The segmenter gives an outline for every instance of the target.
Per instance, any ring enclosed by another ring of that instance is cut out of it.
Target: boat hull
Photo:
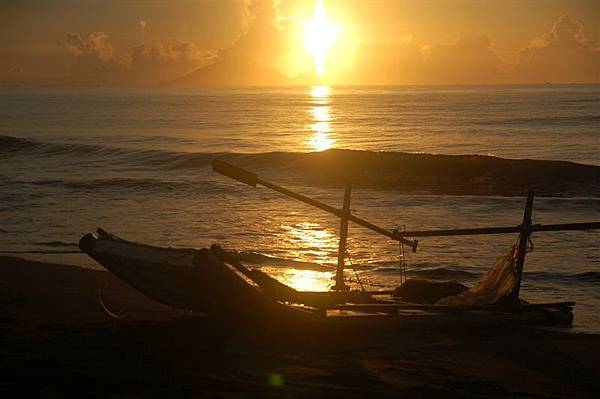
[[[80,241],[79,245],[82,250],[119,278],[148,297],[158,302],[184,310],[230,318],[247,318],[260,319],[272,314],[297,313],[266,296],[256,287],[250,284],[233,270],[218,259],[207,249],[178,249],[157,247],[135,243],[120,239],[99,229],[99,233],[85,235]]]

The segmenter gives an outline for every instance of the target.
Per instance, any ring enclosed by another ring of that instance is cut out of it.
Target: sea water
[[[98,268],[94,261],[81,254],[43,254],[38,252],[74,252],[80,236],[99,227],[128,239],[162,246],[205,247],[217,242],[225,248],[244,251],[244,260],[300,290],[327,290],[332,284],[339,237],[339,219],[264,188],[252,188],[213,173],[209,161],[221,157],[259,173],[265,178],[336,207],[342,207],[343,188],[296,177],[303,174],[297,160],[306,153],[340,149],[437,154],[478,154],[517,159],[560,160],[600,166],[600,85],[539,85],[533,86],[353,87],[234,88],[196,90],[81,88],[0,88],[0,251],[26,252],[25,257]],[[522,219],[524,196],[458,195],[412,191],[382,184],[352,191],[352,213],[387,228],[434,229],[518,225]],[[528,253],[521,297],[533,301],[577,301],[575,331],[600,332],[600,231],[538,233],[533,236],[534,252]],[[516,234],[505,235],[422,238],[416,254],[404,248],[407,276],[457,280],[472,285],[517,238]],[[350,226],[347,277],[372,289],[397,286],[401,278],[400,256],[403,249],[397,243],[354,224]],[[562,223],[600,220],[600,198],[594,195],[535,197],[534,223]]]

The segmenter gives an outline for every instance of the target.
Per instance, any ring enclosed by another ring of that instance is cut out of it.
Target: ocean
[[[332,216],[261,187],[254,189],[213,173],[209,162],[217,157],[259,173],[261,177],[340,208],[345,180],[353,181],[351,209],[356,215],[387,228],[432,229],[517,225],[521,222],[527,185],[535,184],[534,224],[600,221],[600,85],[534,85],[530,86],[357,87],[231,88],[196,90],[84,88],[0,88],[0,251],[30,258],[100,268],[89,258],[76,252],[78,239],[99,227],[127,239],[164,246],[205,247],[213,243],[242,252],[246,262],[301,290],[326,290],[332,285],[337,253],[339,221]],[[534,250],[527,257],[521,297],[531,301],[576,301],[574,331],[600,333],[600,231],[536,233],[533,237]],[[421,238],[417,254],[404,249],[408,277],[454,279],[472,285],[518,237],[510,235]],[[371,288],[395,287],[400,283],[400,245],[356,225],[349,226],[349,278]]]

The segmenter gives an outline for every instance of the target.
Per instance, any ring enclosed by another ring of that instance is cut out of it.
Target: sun
[[[329,48],[336,42],[337,36],[340,30],[339,27],[328,20],[325,13],[325,7],[322,0],[317,0],[316,5],[315,13],[312,21],[308,22],[305,26],[304,37],[304,47],[307,51],[311,52],[314,60],[315,69],[317,74],[322,77],[325,70],[326,59]]]

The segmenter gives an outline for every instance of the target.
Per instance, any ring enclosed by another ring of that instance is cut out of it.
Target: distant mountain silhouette
[[[302,72],[291,80],[291,84],[295,85],[310,86],[323,84],[323,80],[317,74],[313,68],[308,71]]]
[[[222,86],[269,86],[286,85],[290,83],[290,80],[273,68],[266,66],[245,57],[228,57],[206,66],[198,69],[188,74],[169,83],[170,86],[193,87]]]

